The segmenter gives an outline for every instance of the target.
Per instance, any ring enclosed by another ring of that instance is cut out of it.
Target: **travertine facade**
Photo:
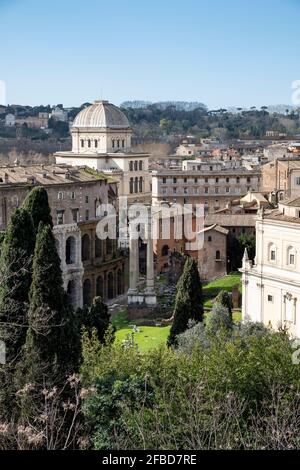
[[[242,315],[244,320],[258,321],[276,328],[280,326],[286,326],[292,335],[300,337],[300,217],[300,197],[293,200],[287,200],[280,203],[278,209],[262,212],[260,217],[256,224],[256,256],[254,262],[248,259],[247,253],[245,253],[242,267],[243,299]]]
[[[13,211],[20,206],[28,193],[35,186],[42,186],[47,190],[54,226],[54,233],[57,240],[57,246],[61,261],[64,286],[69,295],[74,307],[90,304],[94,296],[102,293],[105,300],[110,300],[125,292],[126,274],[125,258],[118,252],[116,240],[99,240],[96,234],[96,226],[103,216],[100,210],[100,206],[109,203],[117,207],[117,183],[110,178],[100,173],[92,174],[88,168],[53,165],[38,165],[25,167],[16,165],[9,167],[0,167],[0,230],[5,230]]]

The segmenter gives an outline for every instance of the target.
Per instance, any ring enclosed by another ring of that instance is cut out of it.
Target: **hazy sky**
[[[108,99],[116,104],[126,100],[140,99],[153,101],[166,100],[202,101],[211,108],[234,106],[257,106],[280,103],[291,104],[291,83],[295,80],[300,80],[300,0],[101,0],[0,0],[0,80],[5,81],[7,93],[6,98],[7,103],[36,104],[51,104],[62,103],[66,106],[76,105],[99,98]]]

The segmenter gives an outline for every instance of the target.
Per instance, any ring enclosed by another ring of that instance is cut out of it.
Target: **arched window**
[[[120,145],[120,141],[121,140],[117,139],[117,146],[119,149]]]
[[[82,149],[84,146],[84,140],[82,139],[80,140],[81,144]]]
[[[113,240],[108,237],[106,240],[106,254],[108,255],[112,254],[113,250]]]
[[[70,302],[73,307],[77,306],[76,305],[76,284],[75,280],[70,280],[67,287],[67,292],[69,299]]]
[[[101,297],[104,298],[104,290],[103,277],[101,276],[99,276],[96,281],[96,295]]]
[[[133,171],[133,161],[130,161],[129,164],[129,170],[132,171]]]
[[[134,170],[137,171],[138,169],[138,161],[135,161],[134,164]]]
[[[287,250],[287,265],[289,265],[291,267],[295,267],[296,263],[296,251],[293,246],[289,246]]]
[[[73,236],[69,236],[66,241],[66,264],[74,264],[76,261],[76,244],[75,239]]]
[[[102,256],[102,240],[100,240],[96,233],[95,242],[95,258],[101,258]]]
[[[83,305],[91,306],[91,281],[88,279],[86,279],[83,284]]]
[[[90,149],[91,145],[91,141],[92,140],[88,139],[88,146]]]
[[[139,170],[143,170],[143,162],[141,159],[139,162]]]
[[[115,139],[112,139],[112,148],[115,148]]]
[[[82,261],[85,261],[90,259],[90,238],[88,234],[85,234],[82,238]]]
[[[167,256],[169,252],[169,247],[168,245],[164,245],[162,249],[162,256]]]
[[[272,262],[276,262],[277,254],[277,248],[275,244],[273,243],[269,243],[268,248],[268,260]]]
[[[215,259],[218,260],[222,259],[221,258],[221,255],[219,250],[217,250],[215,255]]]
[[[124,149],[125,145],[125,141],[126,140],[122,139],[122,146]]]
[[[112,272],[111,271],[108,275],[108,299],[113,299],[115,295],[114,294],[114,276]]]
[[[143,192],[143,179],[144,178],[140,177],[139,182],[139,192]]]
[[[95,138],[94,143],[95,148],[99,147],[98,146],[98,142]]]
[[[117,273],[117,294],[120,295],[123,293],[123,281],[122,272],[120,268]]]
[[[134,182],[133,178],[130,178],[130,184],[129,182],[130,190],[130,194],[133,194],[134,190]]]
[[[138,177],[135,178],[134,188],[134,192],[137,193],[138,193]]]

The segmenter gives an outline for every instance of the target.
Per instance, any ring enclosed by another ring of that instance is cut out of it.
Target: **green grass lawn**
[[[137,326],[138,331],[134,332],[132,326],[136,322],[128,320],[126,313],[126,309],[113,316],[112,322],[116,329],[116,341],[122,342],[123,340],[127,339],[128,335],[134,333],[134,342],[137,344],[139,351],[143,353],[160,346],[166,343],[170,328],[170,326],[159,327],[157,326]],[[237,285],[241,286],[241,275],[238,273],[233,273],[208,284],[203,287],[204,305],[207,308],[211,308],[213,299],[216,297],[220,290],[225,290],[231,293],[232,287]],[[241,311],[233,311],[233,318],[235,322],[241,321]]]
[[[134,341],[137,345],[140,352],[144,353],[152,349],[154,349],[166,343],[170,328],[170,326],[161,327],[149,326],[138,326],[138,332],[133,332],[133,328],[122,328],[116,332],[116,341],[121,342],[126,339],[128,335],[133,333],[134,337]]]
[[[127,338],[127,336],[133,333],[134,335],[134,341],[137,345],[140,352],[144,353],[161,345],[166,343],[170,328],[170,326],[161,327],[151,326],[137,326],[138,331],[134,333],[132,326],[136,322],[128,320],[126,315],[126,311],[122,311],[112,317],[112,322],[117,330],[116,333],[116,341],[121,342]]]
[[[234,286],[239,285],[241,288],[241,273],[233,273],[211,282],[203,287],[204,307],[208,308],[212,308],[212,301],[222,289],[223,290],[230,292]]]

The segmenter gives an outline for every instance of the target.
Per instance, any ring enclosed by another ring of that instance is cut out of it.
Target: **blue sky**
[[[38,104],[62,103],[66,106],[76,105],[99,98],[108,99],[116,104],[130,99],[203,101],[211,108],[234,106],[257,106],[282,103],[291,104],[291,82],[300,79],[300,0],[138,0],[51,0],[0,0],[0,80],[6,81],[7,103]]]

